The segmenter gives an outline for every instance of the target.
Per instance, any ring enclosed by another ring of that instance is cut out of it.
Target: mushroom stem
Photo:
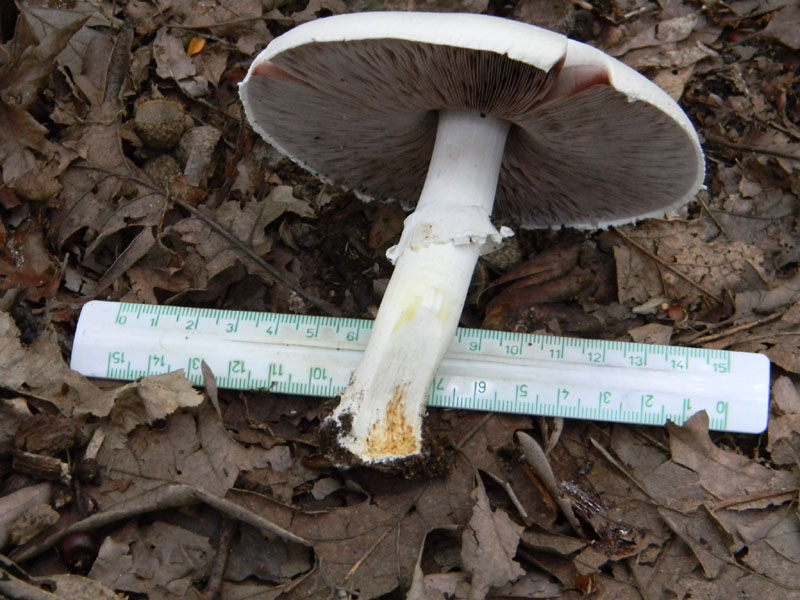
[[[400,243],[386,254],[397,263],[378,312],[365,353],[331,418],[339,425],[338,443],[365,463],[387,462],[420,453],[422,448],[422,420],[435,373],[453,339],[480,251],[489,238],[497,241],[501,236],[490,221],[509,123],[503,120],[473,112],[446,110],[440,112],[435,144],[425,183],[415,212],[406,219]]]

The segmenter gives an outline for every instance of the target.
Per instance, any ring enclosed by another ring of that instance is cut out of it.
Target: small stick
[[[93,514],[66,527],[55,531],[37,543],[17,548],[9,557],[18,562],[22,562],[38,555],[54,546],[62,539],[73,533],[91,531],[98,528],[124,519],[167,508],[175,508],[203,502],[230,517],[249,524],[258,529],[269,531],[288,541],[311,547],[311,542],[281,527],[275,523],[233,502],[204,490],[185,484],[168,484],[147,491],[140,495],[124,501],[106,510]]]
[[[238,522],[223,516],[223,520],[216,554],[209,577],[204,596],[208,600],[216,600],[220,594],[231,548],[233,541],[238,529]]]
[[[710,298],[723,305],[723,300],[719,297],[711,292],[703,286],[689,277],[673,266],[667,263],[662,259],[621,231],[617,226],[612,229],[624,240],[638,250],[679,277],[698,289]]]

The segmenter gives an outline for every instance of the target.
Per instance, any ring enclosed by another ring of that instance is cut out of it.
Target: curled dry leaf
[[[471,574],[471,586],[468,600],[483,600],[491,587],[504,585],[517,579],[525,574],[519,563],[513,560],[523,527],[514,523],[503,509],[492,510],[482,482],[478,479],[471,496],[475,502],[472,517],[463,533],[461,557],[464,568]]]
[[[110,424],[124,434],[128,434],[136,427],[143,424],[152,424],[155,420],[163,419],[181,408],[198,406],[203,400],[203,395],[195,390],[192,385],[184,376],[183,369],[169,373],[149,377],[121,387],[113,391],[113,406],[108,416]]]

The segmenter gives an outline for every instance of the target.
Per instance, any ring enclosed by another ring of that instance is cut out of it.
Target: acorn
[[[86,575],[90,570],[99,552],[99,546],[95,539],[90,534],[83,532],[71,534],[64,538],[58,545],[57,550],[62,561],[69,569],[73,573]]]

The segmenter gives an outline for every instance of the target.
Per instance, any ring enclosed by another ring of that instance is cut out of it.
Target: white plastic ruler
[[[764,355],[727,351],[524,334],[489,330],[459,329],[436,377],[429,396],[429,406],[657,425],[670,421],[681,424],[700,409],[708,413],[711,429],[752,433],[764,432],[768,422],[770,362]],[[373,323],[367,320],[91,301],[83,307],[75,337],[70,367],[86,376],[126,380],[183,369],[188,380],[202,385],[201,361],[208,363],[219,387],[313,396],[332,397],[345,388],[364,350]]]

